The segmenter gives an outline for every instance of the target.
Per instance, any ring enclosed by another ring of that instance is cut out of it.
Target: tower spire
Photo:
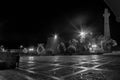
[[[109,21],[110,13],[109,13],[107,8],[105,8],[103,16],[104,16],[104,34],[105,38],[110,38],[111,37],[110,32]]]

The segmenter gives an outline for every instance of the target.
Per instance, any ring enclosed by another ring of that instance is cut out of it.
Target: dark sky
[[[69,22],[73,22],[73,24],[78,25],[80,19],[80,23],[81,22],[89,27],[93,28],[95,32],[102,33],[103,31],[103,17],[102,17],[104,10],[105,6],[106,7],[110,8],[105,4],[103,0],[79,0],[79,2],[72,1],[70,2],[43,2],[32,4],[26,4],[19,6],[21,8],[15,10],[7,9],[6,14],[2,13],[4,14],[1,13],[0,20],[0,36],[1,44],[11,45],[15,45],[22,44],[27,45],[36,44],[40,42],[46,42],[47,38],[52,34],[57,33],[62,37],[66,39],[69,39],[73,37],[74,31],[72,26]],[[111,16],[110,21],[112,37],[118,40],[119,40],[118,37],[120,35],[118,32],[118,27],[116,28],[113,26],[117,26],[120,24],[115,21],[115,17],[111,11]],[[77,20],[78,22],[75,21]]]

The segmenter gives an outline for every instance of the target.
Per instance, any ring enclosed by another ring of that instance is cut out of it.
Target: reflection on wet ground
[[[0,79],[5,80],[120,80],[119,73],[120,75],[119,69],[120,71],[120,58],[115,56],[105,56],[93,55],[89,55],[87,56],[40,56],[32,57],[34,56],[25,57],[21,57],[21,61],[20,66],[18,69],[12,70],[8,70],[0,71]]]

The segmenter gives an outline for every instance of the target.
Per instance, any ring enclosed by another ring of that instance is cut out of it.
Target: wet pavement
[[[16,69],[12,70],[0,70],[0,80],[120,80],[120,57],[116,56],[108,56],[90,55],[85,55],[87,56],[82,55],[80,56],[37,56],[21,57],[20,62],[20,67]]]

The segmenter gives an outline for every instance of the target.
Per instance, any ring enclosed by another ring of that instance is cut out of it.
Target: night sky
[[[67,40],[68,39],[74,38],[74,29],[72,25],[71,26],[71,22],[78,27],[79,27],[79,24],[82,23],[89,27],[87,28],[92,28],[93,32],[96,32],[100,34],[103,34],[103,15],[104,9],[105,7],[109,8],[110,12],[111,12],[110,23],[111,32],[112,38],[118,41],[119,43],[119,36],[120,34],[118,28],[120,25],[118,22],[116,22],[115,16],[108,6],[105,4],[103,0],[79,0],[79,2],[72,1],[70,2],[43,2],[32,4],[25,4],[20,6],[20,8],[15,10],[7,9],[5,13],[1,13],[0,20],[0,36],[1,44],[11,47],[15,47],[21,44],[28,45],[34,45],[41,42],[46,42],[48,37],[52,36],[50,35],[56,33],[63,38]],[[16,12],[17,10],[17,14]]]

